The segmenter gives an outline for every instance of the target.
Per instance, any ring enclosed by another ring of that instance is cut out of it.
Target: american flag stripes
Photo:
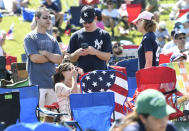
[[[115,96],[115,119],[118,119],[124,116],[123,106],[128,94],[128,86],[127,79],[126,75],[121,72],[113,70],[98,70],[90,72],[82,77],[81,82],[81,88],[83,93],[97,92],[101,92],[105,91],[110,92],[114,92]]]

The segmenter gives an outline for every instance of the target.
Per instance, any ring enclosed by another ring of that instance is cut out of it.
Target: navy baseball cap
[[[80,18],[80,23],[82,23],[82,24],[86,22],[86,23],[90,23],[93,22],[94,19],[96,15],[95,14],[95,9],[91,6],[85,6],[81,9]]]

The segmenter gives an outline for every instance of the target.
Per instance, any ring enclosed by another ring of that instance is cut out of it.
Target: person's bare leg
[[[112,33],[112,37],[114,37],[114,29],[115,23],[113,19],[111,17],[110,20],[110,25]]]
[[[15,13],[17,9],[17,4],[14,0],[12,3],[12,12]]]
[[[59,21],[58,19],[59,23],[58,27],[61,27],[62,24],[64,19],[64,13],[63,12],[60,12],[58,13],[59,17]]]

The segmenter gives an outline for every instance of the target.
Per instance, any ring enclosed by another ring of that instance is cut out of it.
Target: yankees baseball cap
[[[80,23],[82,23],[82,24],[86,22],[86,23],[90,23],[93,22],[94,19],[96,15],[95,14],[95,9],[91,6],[85,6],[81,9],[80,16]]]

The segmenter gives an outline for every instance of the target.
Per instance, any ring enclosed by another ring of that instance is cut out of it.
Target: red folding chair
[[[6,56],[6,68],[7,70],[11,70],[11,63],[17,62],[17,57],[13,56]]]
[[[180,9],[179,12],[178,18],[179,18],[188,12],[189,12],[189,9]]]
[[[140,4],[127,4],[127,8],[128,18],[128,22],[130,23],[135,19],[136,19],[141,12],[142,8],[142,5]]]
[[[140,46],[136,45],[122,45],[123,49],[123,54],[129,58],[138,58],[138,47]]]
[[[159,57],[159,65],[165,63],[170,63],[170,59],[173,53],[170,53],[166,54],[160,54]]]
[[[81,0],[81,4],[88,5],[90,5],[99,4],[99,0]]]
[[[169,118],[170,120],[178,118],[184,116],[184,113],[176,107],[176,102],[172,100],[175,93],[176,97],[175,99],[178,97],[176,96],[181,96],[182,94],[176,90],[176,73],[174,69],[167,67],[150,67],[152,68],[142,69],[136,72],[137,89],[133,98],[136,98],[137,95],[144,90],[149,89],[155,89],[161,92],[165,95],[167,103],[171,106],[176,110],[176,113],[169,115]]]

